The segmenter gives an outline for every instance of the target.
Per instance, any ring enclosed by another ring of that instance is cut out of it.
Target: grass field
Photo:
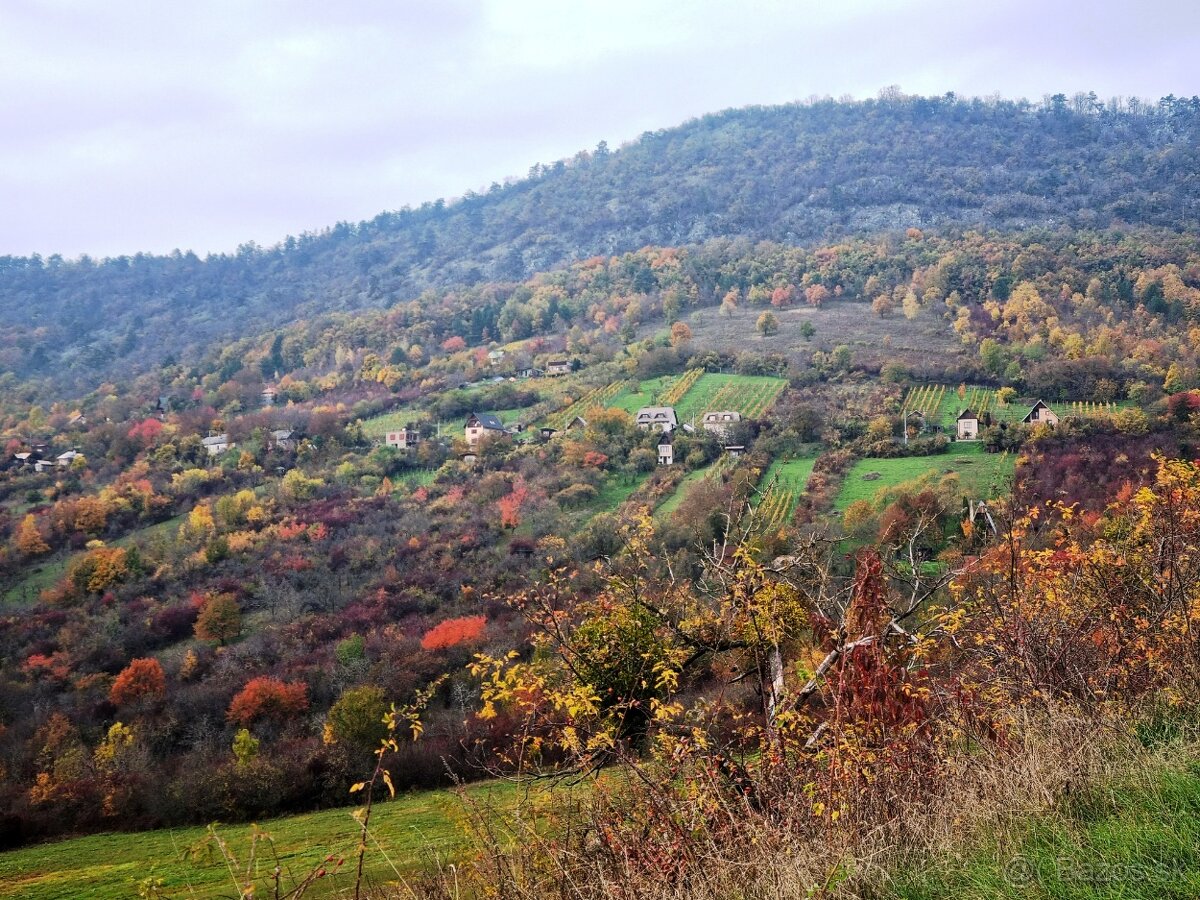
[[[137,885],[145,878],[163,878],[166,896],[206,898],[237,895],[224,862],[219,858],[186,859],[187,851],[203,841],[207,832],[203,826],[141,833],[96,835],[0,853],[0,897],[19,897],[23,900],[53,900],[84,897],[105,900],[137,896]],[[438,854],[443,858],[460,850],[465,842],[464,801],[449,790],[414,793],[374,806],[371,823],[372,839],[365,868],[372,884],[379,885],[411,874]],[[350,807],[259,823],[273,838],[285,874],[285,885],[309,872],[329,854],[347,859],[342,872],[321,881],[307,896],[328,897],[351,889],[358,832]],[[506,783],[490,783],[466,788],[465,796],[477,801],[488,800],[501,808],[513,804],[520,788]],[[243,863],[251,832],[248,825],[221,826],[219,833]],[[260,848],[259,871],[264,878],[274,866],[274,857]],[[270,896],[263,883],[257,896]]]
[[[414,407],[395,410],[362,421],[363,434],[369,439],[382,440],[388,431],[401,429],[408,423],[425,421],[429,415],[423,410]]]
[[[1052,900],[1171,898],[1178,900],[1200,896],[1200,769],[1194,763],[1181,771],[1167,770],[1139,778],[1136,783],[1100,785],[1083,791],[1060,810],[1014,826],[1005,840],[995,839],[969,854],[927,859],[894,879],[894,895],[905,900],[991,900],[995,898],[1048,898]]]
[[[927,384],[911,388],[905,396],[903,407],[905,411],[916,410],[925,414],[927,423],[941,425],[944,429],[953,430],[958,414],[967,407],[979,415],[989,412],[993,419],[1000,422],[1019,422],[1029,411],[1035,399],[1029,398],[1016,399],[1004,406],[997,402],[995,389],[977,386],[966,386],[961,398],[958,386]],[[1085,402],[1050,402],[1049,406],[1061,417],[1077,416],[1088,417],[1112,412],[1127,404],[1110,403],[1104,404]]]
[[[82,552],[56,557],[31,567],[27,574],[0,595],[0,604],[26,604],[36,601],[41,591],[51,587],[65,575],[74,561],[83,556]],[[108,543],[112,546],[125,548],[135,542],[144,544],[160,536],[174,535],[185,517],[178,516],[171,519],[138,530]]]
[[[846,475],[835,503],[836,510],[841,513],[855,500],[872,500],[879,490],[917,479],[929,471],[937,476],[950,472],[959,473],[963,490],[977,497],[995,497],[1007,491],[1007,481],[1013,473],[1015,460],[1011,454],[990,454],[985,452],[980,444],[963,442],[952,445],[949,452],[940,455],[886,459],[869,458],[857,461]],[[872,473],[878,473],[878,478],[865,478]]]
[[[639,409],[645,406],[656,405],[663,405],[659,402],[660,396],[670,388],[677,376],[662,376],[657,378],[641,381],[638,390],[631,390],[629,386],[622,382],[619,391],[608,399],[607,406],[623,410],[633,415]]]

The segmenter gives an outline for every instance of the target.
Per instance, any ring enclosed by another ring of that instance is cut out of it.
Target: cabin
[[[297,445],[297,436],[295,431],[291,429],[279,429],[277,430],[272,430],[269,444],[270,448],[283,451],[287,451],[294,450]]]
[[[573,369],[573,364],[571,360],[561,359],[549,361],[546,366],[546,374],[550,376],[559,376],[569,374]]]
[[[659,441],[658,446],[658,465],[663,466],[668,466],[673,465],[673,447],[671,433],[670,431],[665,431]]]
[[[55,462],[59,468],[67,468],[71,466],[77,458],[83,456],[78,451],[73,449],[57,456]]]
[[[587,420],[581,415],[576,415],[566,423],[565,430],[584,430],[587,428],[588,424]]]
[[[75,411],[70,417],[68,421],[68,426],[71,427],[80,428],[86,426],[87,422],[86,416],[80,411]]]
[[[711,411],[704,414],[702,421],[702,428],[707,431],[722,435],[726,434],[731,427],[741,422],[741,414],[737,411],[729,410],[725,411]]]
[[[209,457],[213,457],[217,456],[231,449],[235,444],[231,442],[227,433],[221,433],[203,438],[201,442]]]
[[[665,433],[671,431],[679,425],[675,410],[671,407],[645,407],[638,410],[634,420],[638,427],[644,430],[648,430],[652,428],[657,428]]]
[[[49,459],[40,459],[33,463],[34,470],[39,473],[41,473],[52,470],[56,467],[56,461]]]
[[[974,441],[979,439],[979,431],[980,425],[978,416],[972,409],[968,408],[960,412],[956,421],[956,435],[958,441]]]
[[[739,458],[745,453],[746,447],[745,445],[737,444],[726,444],[723,448],[724,452],[733,458]]]
[[[1043,424],[1052,428],[1058,425],[1060,421],[1060,417],[1043,401],[1039,399],[1021,421],[1025,424],[1034,425]]]
[[[488,352],[487,358],[490,364],[496,364],[503,360],[506,354],[506,351],[502,349],[494,349]]]
[[[542,369],[534,367],[524,367],[516,370],[516,375],[518,378],[525,379],[543,376],[545,374]]]
[[[507,435],[508,433],[499,418],[493,414],[487,413],[472,413],[467,419],[465,427],[465,439],[469,446],[476,447],[485,435]]]
[[[543,440],[550,440],[558,433],[558,429],[550,426],[544,426],[539,430],[540,436]]]
[[[274,407],[277,395],[277,391],[274,387],[268,386],[261,391],[261,399],[263,407]]]
[[[385,435],[385,445],[397,449],[406,451],[415,447],[421,441],[421,434],[414,424],[410,422],[401,429],[387,431]]]

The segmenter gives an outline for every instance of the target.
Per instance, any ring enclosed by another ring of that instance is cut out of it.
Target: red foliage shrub
[[[166,689],[164,672],[160,663],[154,658],[139,658],[132,661],[116,678],[110,691],[110,701],[120,707],[143,700],[159,699],[165,695]]]
[[[164,428],[163,424],[160,420],[153,418],[147,418],[131,427],[128,433],[128,437],[145,445],[152,444]]]
[[[421,641],[422,648],[428,650],[445,649],[478,639],[482,634],[486,625],[486,617],[482,615],[455,618],[443,621],[425,633]]]
[[[286,683],[274,678],[262,676],[250,680],[232,700],[227,712],[227,720],[245,726],[261,720],[267,720],[281,723],[290,717],[305,711],[308,707],[307,685],[301,682]]]

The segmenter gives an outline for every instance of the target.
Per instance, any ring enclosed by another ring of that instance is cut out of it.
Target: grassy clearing
[[[987,900],[1005,898],[1190,898],[1200,896],[1200,769],[1193,763],[1182,771],[1163,770],[1141,780],[1092,787],[1055,812],[1018,824],[1014,834],[996,837],[971,854],[931,858],[895,877],[894,895],[907,900]]]
[[[105,900],[136,896],[138,883],[147,878],[162,878],[167,895],[204,898],[237,895],[224,862],[218,858],[185,859],[188,850],[204,840],[206,832],[203,826],[141,833],[96,835],[0,853],[0,897],[20,897],[26,900],[83,897]],[[379,885],[409,875],[435,856],[445,858],[461,851],[467,839],[462,824],[465,808],[463,800],[454,792],[444,790],[413,793],[375,806],[372,815],[373,844],[367,856],[366,871],[372,885]],[[261,827],[272,836],[284,871],[297,880],[330,855],[345,857],[344,873],[323,880],[306,896],[329,897],[348,890],[353,884],[353,861],[359,829],[346,808],[262,822]],[[506,808],[516,802],[518,787],[505,783],[487,783],[465,789],[465,797]],[[229,825],[218,830],[241,860],[249,846],[250,825]],[[260,875],[265,878],[275,863],[260,847]]]
[[[424,410],[414,407],[409,407],[395,410],[363,420],[362,425],[363,433],[367,438],[380,440],[384,438],[388,431],[402,429],[406,424],[420,422],[427,419],[428,415]]]
[[[66,554],[37,563],[27,571],[26,575],[0,596],[0,605],[17,604],[28,604],[36,601],[42,590],[50,588],[64,576],[75,561],[83,556],[83,552]],[[140,529],[107,543],[116,547],[127,547],[135,543],[144,545],[156,539],[173,535],[183,521],[184,516],[177,516],[163,522]]]
[[[646,472],[632,477],[624,474],[616,474],[609,477],[595,498],[589,503],[589,508],[595,512],[612,512],[628,500],[645,483],[649,476]]]
[[[979,497],[993,497],[1004,493],[1007,488],[1007,481],[1013,474],[1015,459],[1011,454],[990,454],[985,452],[980,444],[963,442],[951,445],[949,452],[940,455],[886,459],[869,458],[857,461],[846,475],[835,503],[836,510],[840,513],[857,500],[872,500],[879,491],[920,477],[928,472],[938,476],[951,472],[959,474],[964,491]],[[873,473],[878,473],[878,478],[867,478]]]
[[[633,415],[641,408],[645,406],[660,405],[659,398],[671,387],[677,376],[662,376],[640,382],[637,390],[632,390],[630,385],[622,383],[620,390],[607,401],[607,405],[612,408],[621,409]]]
[[[662,502],[654,512],[654,518],[662,520],[668,518],[680,507],[693,488],[713,475],[719,464],[713,465],[698,469],[685,476],[678,485],[673,493]]]

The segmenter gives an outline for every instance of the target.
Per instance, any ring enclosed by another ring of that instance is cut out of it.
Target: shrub
[[[486,625],[486,617],[482,615],[455,618],[443,621],[428,631],[422,638],[421,645],[426,650],[445,649],[478,639],[482,634]]]
[[[261,676],[250,680],[233,698],[227,712],[227,720],[245,727],[259,721],[270,721],[280,725],[288,719],[305,711],[308,707],[307,685],[301,682],[286,683],[271,677]]]
[[[159,699],[165,695],[165,676],[161,664],[154,658],[141,658],[133,660],[117,677],[110,690],[110,701],[117,706],[124,706],[138,702]]]

